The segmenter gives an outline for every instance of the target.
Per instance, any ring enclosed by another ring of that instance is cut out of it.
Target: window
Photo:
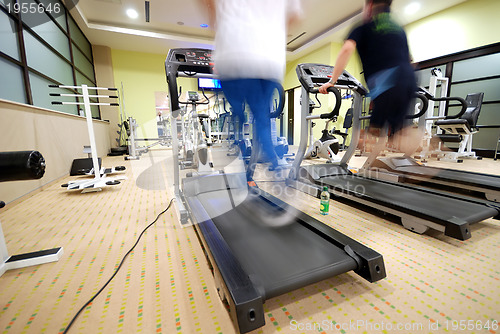
[[[73,114],[78,114],[77,106],[57,105],[51,105],[52,98],[48,93],[54,93],[54,89],[49,89],[49,84],[77,85],[86,84],[90,86],[96,86],[91,44],[79,28],[60,0],[0,0],[0,70],[2,74],[0,78],[0,98],[20,102]],[[92,111],[93,118],[100,118],[99,107],[94,107]],[[21,11],[22,6],[29,8],[36,8],[36,11]],[[67,89],[64,93],[71,93]],[[93,98],[92,102],[99,102]]]
[[[16,24],[14,20],[8,16],[1,12],[0,17],[0,51],[16,60],[20,60],[19,48],[16,34],[14,33],[16,28]]]
[[[19,66],[0,57],[0,73],[2,73],[2,77],[10,78],[8,80],[0,80],[0,98],[4,99],[8,99],[16,102],[25,103],[27,102],[26,99],[22,74],[22,68]]]

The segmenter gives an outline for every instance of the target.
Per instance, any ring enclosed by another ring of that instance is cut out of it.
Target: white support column
[[[88,86],[84,84],[80,87],[82,88],[82,93],[84,102],[84,106],[89,135],[93,165],[95,177],[95,179],[101,179],[100,172],[100,167],[98,162],[98,158],[96,146],[95,137],[92,118],[89,95],[88,90]]]
[[[430,82],[429,91],[434,97],[447,97],[448,83],[448,77],[443,77],[431,76]],[[435,101],[429,100],[428,108],[426,115],[426,132],[428,136],[432,136],[432,126],[434,122],[434,113]],[[444,117],[446,108],[446,101],[440,101],[438,109],[438,117]],[[440,83],[441,87],[440,96],[436,96],[437,87]],[[442,132],[439,128],[436,133],[440,133]]]

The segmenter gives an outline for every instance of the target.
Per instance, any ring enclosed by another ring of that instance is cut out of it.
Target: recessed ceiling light
[[[208,28],[208,24],[200,24],[200,27],[204,28]]]
[[[180,21],[178,21],[177,24],[180,25],[184,25],[184,22]]]
[[[421,4],[418,2],[412,2],[406,6],[404,10],[405,14],[408,15],[412,15],[416,13],[421,7]]]
[[[126,13],[128,17],[133,18],[131,19],[135,19],[138,18],[139,14],[138,13],[135,9],[127,9]]]

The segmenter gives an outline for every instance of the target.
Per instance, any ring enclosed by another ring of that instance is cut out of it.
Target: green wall
[[[138,133],[138,138],[155,138],[158,136],[156,119],[155,98],[155,92],[167,92],[167,85],[164,64],[166,55],[155,54],[127,51],[111,49],[115,85],[120,88],[122,83],[124,90],[124,105],[127,116],[131,116],[135,118],[139,126]],[[184,93],[189,90],[197,90],[197,83],[196,79],[179,78],[179,85]]]

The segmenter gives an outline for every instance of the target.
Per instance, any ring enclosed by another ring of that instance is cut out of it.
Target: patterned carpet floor
[[[421,235],[410,232],[392,219],[332,200],[329,216],[319,215],[319,200],[302,193],[294,193],[289,198],[291,204],[319,220],[384,255],[387,278],[375,283],[369,283],[353,273],[340,275],[266,301],[265,306],[266,325],[254,333],[499,333],[500,309],[500,222],[490,219],[472,226],[472,238],[464,241],[449,238],[438,232],[431,232]],[[62,246],[65,252],[58,262],[7,271],[0,279],[0,332],[6,334],[17,333],[62,333],[75,314],[108,280],[141,233],[169,204],[172,198],[172,171],[170,150],[153,151],[136,161],[124,161],[122,157],[108,157],[103,159],[105,166],[125,165],[127,179],[119,185],[104,188],[101,192],[83,194],[59,187],[74,177],[68,177],[15,204],[8,206],[0,212],[0,219],[10,255]],[[193,227],[180,228],[175,210],[171,207],[144,234],[115,277],[93,302],[86,307],[70,329],[68,333],[235,333],[234,327],[227,310],[220,300],[204,253]],[[486,159],[482,161],[472,161],[453,167],[500,174],[500,163]],[[258,184],[262,189],[276,195],[288,191],[279,180],[262,179]]]

